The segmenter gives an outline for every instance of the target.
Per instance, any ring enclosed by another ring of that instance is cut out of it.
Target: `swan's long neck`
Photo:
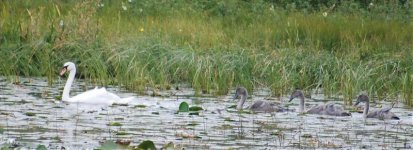
[[[369,108],[369,101],[368,99],[365,103],[365,107],[363,113],[364,117],[366,118],[368,114]]]
[[[64,88],[62,98],[63,101],[68,101],[70,99],[70,95],[69,95],[71,87],[75,77],[76,71],[76,69],[72,69],[70,72],[69,76]]]
[[[305,100],[304,96],[300,96],[299,110],[300,113],[304,113],[304,98]]]
[[[243,106],[247,98],[247,96],[245,95],[241,95],[241,99],[237,104],[237,109],[239,110],[243,109]]]

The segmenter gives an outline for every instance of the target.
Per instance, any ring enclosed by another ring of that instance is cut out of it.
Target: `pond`
[[[35,148],[39,145],[44,145],[49,149],[91,149],[99,147],[103,142],[111,140],[115,141],[119,140],[130,141],[130,146],[137,146],[141,141],[149,140],[153,141],[158,149],[169,144],[176,148],[195,149],[305,149],[313,148],[320,149],[359,149],[363,148],[372,149],[410,149],[413,145],[413,119],[411,115],[412,111],[399,102],[392,111],[399,116],[401,120],[394,120],[364,119],[362,113],[355,112],[349,117],[338,117],[306,114],[302,116],[296,112],[291,112],[268,114],[239,113],[231,107],[236,103],[233,99],[233,90],[228,95],[216,97],[209,95],[195,96],[193,89],[185,88],[159,91],[159,96],[139,95],[114,87],[107,87],[108,90],[123,97],[136,96],[135,100],[128,105],[119,105],[109,106],[80,104],[74,103],[70,104],[54,100],[56,96],[60,96],[65,80],[61,79],[59,83],[49,87],[45,78],[20,78],[20,84],[13,84],[4,78],[0,76],[0,144],[12,147]],[[248,100],[249,104],[253,100],[266,99],[276,102],[297,110],[299,101],[288,102],[287,95],[279,98],[269,97],[269,89],[257,89]],[[177,113],[179,104],[185,101],[191,106],[200,106],[204,109],[196,113]],[[81,80],[76,80],[72,88],[71,96],[95,87],[88,86]],[[322,94],[314,94],[311,99],[307,99],[307,107],[327,102]],[[380,107],[392,106],[387,102],[372,105],[371,111]]]

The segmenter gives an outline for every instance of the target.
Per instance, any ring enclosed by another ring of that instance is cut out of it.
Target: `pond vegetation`
[[[12,76],[47,76],[50,84],[54,84],[57,72],[63,62],[73,61],[79,65],[79,76],[93,83],[120,85],[136,92],[142,92],[147,86],[165,89],[171,88],[174,84],[189,83],[198,93],[227,94],[231,88],[241,85],[250,90],[256,87],[269,87],[275,95],[282,95],[294,88],[300,88],[306,90],[321,88],[327,95],[342,94],[347,104],[351,104],[351,99],[360,91],[366,91],[371,95],[377,95],[380,100],[400,97],[408,106],[413,106],[413,60],[412,48],[413,44],[412,1],[352,1],[348,2],[338,1],[317,2],[313,1],[263,1],[214,0],[202,2],[195,2],[184,0],[167,1],[135,0],[118,2],[106,0],[88,0],[80,2],[58,1],[23,1],[3,0],[1,4],[0,21],[0,75],[9,76],[10,80],[18,82],[20,78]]]

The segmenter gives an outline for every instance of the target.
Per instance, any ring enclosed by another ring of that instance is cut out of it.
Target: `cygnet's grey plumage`
[[[254,112],[262,112],[266,113],[273,112],[278,112],[295,111],[290,109],[284,108],[282,107],[270,102],[262,100],[257,100],[251,105],[245,108],[249,109]],[[240,98],[239,103],[238,101],[237,108],[238,110],[242,110],[243,108],[243,106],[248,96],[248,94],[247,90],[243,87],[238,87],[236,90],[235,94],[234,99],[239,98]]]
[[[401,119],[392,112],[389,111],[394,107],[384,108],[370,112],[369,111],[369,98],[367,95],[363,94],[362,94],[360,95],[359,95],[355,104],[353,105],[356,106],[360,103],[363,102],[365,103],[365,105],[364,109],[363,114],[365,118],[370,118],[385,119],[390,119],[397,120]]]
[[[319,105],[315,106],[310,109],[306,111],[304,109],[304,103],[305,99],[302,91],[300,90],[296,90],[291,94],[289,102],[296,98],[299,98],[300,100],[299,108],[299,112],[304,113],[304,112],[310,114],[328,115],[333,116],[351,116],[351,114],[347,112],[344,111],[343,107],[337,105],[333,103],[328,103],[324,105]]]

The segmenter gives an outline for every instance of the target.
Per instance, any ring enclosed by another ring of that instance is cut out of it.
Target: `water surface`
[[[60,95],[64,81],[52,86],[48,86],[45,78],[21,78],[20,84],[13,84],[9,82],[4,77],[0,77],[0,127],[4,130],[0,135],[0,144],[6,144],[17,147],[34,148],[41,143],[50,149],[65,149],[94,148],[99,147],[101,143],[110,140],[130,140],[132,145],[136,145],[145,140],[152,140],[159,149],[165,144],[172,143],[175,147],[189,149],[307,149],[311,148],[324,149],[410,149],[413,145],[413,117],[408,115],[413,111],[399,102],[392,110],[402,120],[386,120],[370,119],[364,120],[361,113],[352,113],[352,117],[337,117],[314,115],[300,115],[294,112],[267,114],[259,114],[237,113],[234,109],[228,108],[237,102],[232,100],[233,92],[225,96],[216,97],[205,95],[198,97],[194,96],[194,89],[184,88],[162,91],[157,91],[161,96],[154,97],[146,95],[137,95],[115,87],[108,87],[108,90],[123,97],[135,96],[136,98],[132,103],[126,106],[117,106],[89,105],[56,101],[55,97]],[[248,101],[264,99],[282,104],[291,108],[298,108],[298,100],[288,103],[286,97],[277,98],[269,97],[269,89],[257,89]],[[177,113],[179,104],[184,101],[193,106],[202,106],[205,110],[199,112],[199,115],[191,115],[187,113]],[[95,87],[87,86],[80,80],[76,80],[72,88],[71,96]],[[307,99],[307,108],[327,102],[322,94],[314,95],[312,99]],[[373,110],[380,106],[385,107],[390,106],[390,103],[385,102],[370,109]],[[107,125],[116,122],[123,126],[111,126]],[[28,116],[31,112],[35,116]]]

